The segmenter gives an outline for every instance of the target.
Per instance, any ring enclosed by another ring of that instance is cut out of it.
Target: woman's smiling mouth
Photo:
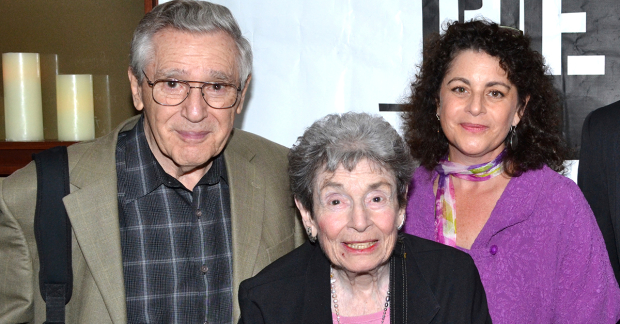
[[[478,124],[466,123],[460,123],[461,127],[470,132],[475,132],[473,133],[482,132],[488,129],[488,127],[483,125]]]
[[[367,249],[375,245],[378,241],[369,241],[371,242],[355,243],[344,243],[346,246],[352,249],[357,250],[362,250]]]

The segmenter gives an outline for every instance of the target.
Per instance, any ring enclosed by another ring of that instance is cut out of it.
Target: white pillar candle
[[[40,67],[39,54],[35,53],[2,53],[2,63],[4,91],[5,128],[7,141],[40,141],[44,139],[43,126]]]
[[[92,75],[56,75],[57,103],[58,137],[59,141],[80,141],[94,139],[95,129],[94,120],[93,81]]]

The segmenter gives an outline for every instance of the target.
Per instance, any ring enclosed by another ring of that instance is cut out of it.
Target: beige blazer
[[[127,323],[118,213],[115,152],[118,133],[134,126],[138,117],[134,117],[122,123],[114,132],[93,141],[81,143],[68,147],[71,184],[71,193],[63,199],[73,230],[73,246],[72,257],[74,278],[72,298],[66,308],[67,323]],[[240,130],[234,130],[224,153],[230,185],[233,254],[234,322],[240,317],[237,294],[240,282],[258,273],[262,268],[302,243],[305,238],[290,192],[287,171],[287,148]],[[34,162],[0,182],[0,323],[44,322],[45,306],[38,287],[39,264],[33,226],[36,195],[36,172]]]

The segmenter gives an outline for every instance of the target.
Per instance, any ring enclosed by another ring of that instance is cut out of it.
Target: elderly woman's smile
[[[404,210],[399,208],[397,196],[396,181],[394,175],[364,158],[350,171],[340,165],[334,172],[319,171],[315,185],[314,206],[314,212],[312,216],[303,209],[302,214],[312,225],[314,232],[318,234],[318,239],[324,251],[335,267],[351,272],[369,272],[387,262],[394,247],[397,236],[397,226],[402,222],[404,215]]]
[[[374,247],[377,242],[378,241],[371,241],[373,242],[360,243],[344,242],[345,246],[357,252],[358,251],[364,251]]]

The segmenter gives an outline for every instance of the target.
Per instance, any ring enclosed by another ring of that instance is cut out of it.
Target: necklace
[[[338,302],[335,287],[335,283],[336,281],[332,266],[330,264],[330,277],[331,295],[335,313],[336,313],[336,317],[338,324],[340,324],[340,318],[338,306]],[[387,310],[389,308],[390,302],[390,290],[388,289],[382,317],[381,324],[383,324],[386,316]]]

